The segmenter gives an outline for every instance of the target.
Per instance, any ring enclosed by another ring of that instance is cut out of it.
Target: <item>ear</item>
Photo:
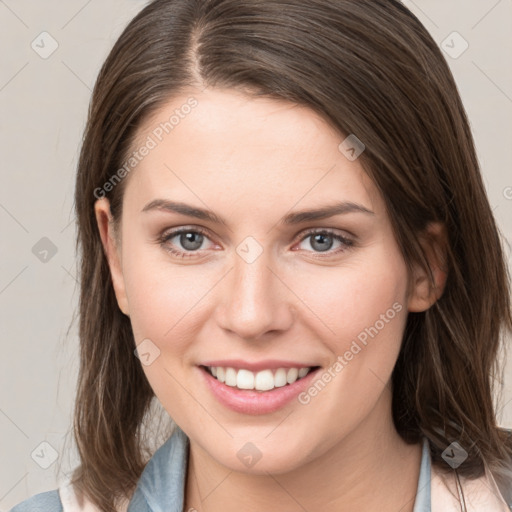
[[[109,265],[112,281],[118,305],[121,310],[125,315],[129,316],[129,310],[122,269],[121,254],[121,244],[114,229],[114,223],[111,214],[109,201],[105,198],[100,198],[95,203],[94,209],[104,251]]]
[[[419,241],[422,247],[432,275],[421,268],[419,264],[415,265],[412,278],[411,289],[408,300],[408,311],[415,312],[421,312],[430,308],[443,294],[447,278],[446,254],[447,246],[447,239],[446,230],[444,225],[438,222],[429,224],[425,230],[420,236]]]

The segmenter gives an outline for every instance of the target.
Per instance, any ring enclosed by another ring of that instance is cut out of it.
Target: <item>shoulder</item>
[[[118,512],[149,510],[148,506],[156,500],[160,502],[181,503],[184,483],[188,444],[188,438],[178,426],[167,441],[157,450],[144,469],[134,494],[131,500],[126,499],[118,505]],[[59,489],[38,494],[13,507],[9,512],[101,512],[88,500],[80,507],[75,493],[69,479],[66,479],[59,485]]]
[[[189,442],[188,437],[177,425],[170,437],[155,453],[146,466],[140,478],[129,506],[128,512],[138,512],[156,509],[160,510],[167,503],[167,512],[181,512],[183,508],[185,484]]]
[[[88,500],[86,498],[81,506],[79,503],[72,485],[69,479],[66,479],[59,487],[59,493],[64,512],[102,512]],[[124,502],[117,508],[118,512],[125,512],[128,504]]]
[[[431,492],[432,512],[458,511],[462,509],[460,504],[463,498],[465,503],[467,512],[477,512],[483,510],[487,512],[510,512],[512,505],[508,505],[505,499],[505,495],[501,491],[491,473],[487,469],[485,475],[475,479],[471,479],[463,477],[457,478],[455,472],[451,473],[447,473],[441,472],[437,467],[432,466],[431,471]]]
[[[61,501],[58,490],[53,490],[34,495],[15,506],[8,512],[63,512],[62,502]]]
[[[20,503],[8,512],[100,512],[99,509],[86,499],[82,506],[80,506],[75,493],[68,479],[60,485],[58,489],[37,494]],[[128,505],[128,500],[125,500],[118,505],[118,512],[126,512]]]

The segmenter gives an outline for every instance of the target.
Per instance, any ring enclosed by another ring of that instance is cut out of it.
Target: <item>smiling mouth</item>
[[[320,367],[318,366],[306,367],[267,369],[255,372],[245,369],[236,369],[231,367],[211,366],[206,366],[200,365],[201,368],[218,381],[228,386],[242,390],[269,391],[278,388],[288,386],[303,378]]]

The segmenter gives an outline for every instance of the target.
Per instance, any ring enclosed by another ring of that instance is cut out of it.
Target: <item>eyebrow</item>
[[[362,213],[374,216],[374,212],[360,204],[348,201],[339,202],[316,209],[311,209],[294,212],[286,214],[278,224],[285,225],[295,225],[305,222],[326,219],[337,215],[351,213]],[[155,210],[181,214],[217,224],[222,224],[227,226],[227,221],[209,210],[189,205],[185,203],[161,199],[156,199],[145,205],[141,212],[147,212]]]

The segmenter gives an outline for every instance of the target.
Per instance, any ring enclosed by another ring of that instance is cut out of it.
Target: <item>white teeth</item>
[[[240,389],[254,389],[254,384],[255,378],[253,372],[246,370],[242,369],[238,371],[236,382],[236,386]]]
[[[265,370],[259,371],[256,375],[254,389],[264,391],[273,389],[275,387],[274,382],[274,378],[271,370]]]
[[[275,387],[281,387],[286,385],[287,383],[287,373],[285,369],[283,368],[279,368],[276,372],[274,376],[274,383]]]
[[[309,370],[308,368],[300,368],[298,371],[298,377],[301,378],[307,375],[307,374]]]
[[[237,384],[237,372],[232,368],[226,368],[225,375],[225,384],[229,386],[235,387]]]
[[[298,369],[296,368],[290,368],[287,373],[287,380],[288,384],[290,384],[294,382],[298,379]]]
[[[231,387],[236,387],[240,389],[249,390],[254,389],[258,391],[267,391],[277,387],[282,387],[288,384],[292,384],[299,379],[305,377],[311,369],[310,367],[294,368],[279,368],[274,372],[269,369],[263,370],[256,373],[245,369],[236,370],[231,367],[208,367],[212,375],[220,381]]]
[[[215,376],[217,379],[218,380],[223,383],[225,382],[225,369],[222,367],[212,367],[211,369],[215,368],[216,375]]]

